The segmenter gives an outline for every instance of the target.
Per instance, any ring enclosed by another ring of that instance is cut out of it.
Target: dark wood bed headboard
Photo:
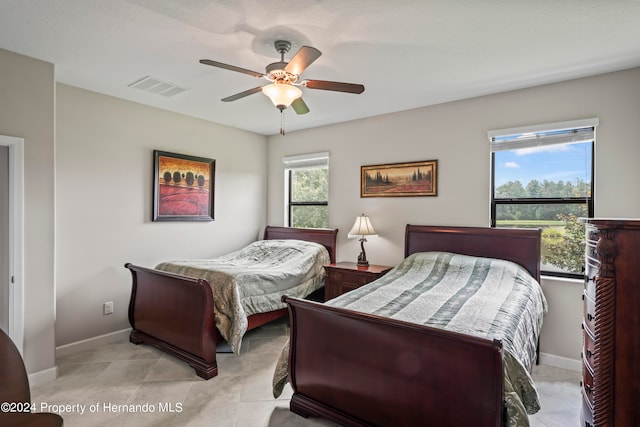
[[[283,239],[295,239],[313,242],[321,244],[327,248],[332,263],[336,263],[336,244],[338,229],[303,228],[302,228],[267,226],[264,233],[264,240]]]
[[[452,252],[466,255],[509,260],[522,266],[540,283],[541,229],[494,228],[484,227],[421,226],[407,224],[405,235],[405,257],[417,252],[437,251]]]

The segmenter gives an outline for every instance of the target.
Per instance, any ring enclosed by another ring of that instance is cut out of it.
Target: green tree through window
[[[289,157],[284,158],[285,168],[285,182],[287,190],[287,211],[285,215],[287,225],[292,227],[307,228],[325,228],[329,227],[328,209],[329,191],[328,193],[329,182],[328,153],[319,153],[306,155]]]
[[[294,227],[311,228],[324,228],[328,227],[328,168],[315,168],[291,170],[290,197],[290,226]]]

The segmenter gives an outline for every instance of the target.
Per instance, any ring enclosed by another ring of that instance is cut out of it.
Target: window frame
[[[565,204],[587,205],[587,217],[594,218],[595,160],[596,128],[599,124],[598,118],[574,121],[537,125],[517,128],[489,131],[488,136],[492,144],[496,137],[539,132],[551,132],[555,130],[576,129],[587,127],[593,127],[593,136],[590,142],[591,156],[589,194],[585,197],[547,197],[533,198],[529,197],[517,198],[496,198],[495,176],[496,168],[495,154],[497,150],[491,147],[491,167],[490,176],[491,180],[490,205],[490,217],[491,227],[497,227],[497,205],[542,205]],[[576,273],[542,270],[542,274],[546,276],[572,278],[583,278],[583,273]],[[556,145],[570,143],[569,141],[548,143],[544,145]],[[512,146],[506,150],[517,150],[518,146]]]
[[[283,158],[285,177],[285,215],[284,222],[287,227],[292,227],[293,209],[299,206],[329,206],[329,193],[326,201],[312,201],[296,202],[292,201],[293,191],[293,171],[300,170],[323,167],[327,169],[327,179],[328,181],[329,163],[329,152],[322,152],[295,156],[288,156]],[[329,219],[327,211],[327,224]],[[327,181],[327,186],[330,184]]]
[[[299,169],[308,169],[306,168],[298,168],[294,169],[288,169],[288,194],[287,198],[288,202],[287,227],[292,227],[293,208],[300,206],[328,206],[328,201],[314,201],[296,202],[292,201],[293,191],[293,174],[294,170]]]

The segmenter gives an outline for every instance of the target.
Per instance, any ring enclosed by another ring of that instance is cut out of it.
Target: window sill
[[[548,276],[542,275],[541,278],[541,282],[547,282],[552,281],[560,283],[564,285],[578,285],[583,286],[584,282],[584,280],[583,279],[571,278],[552,276]]]

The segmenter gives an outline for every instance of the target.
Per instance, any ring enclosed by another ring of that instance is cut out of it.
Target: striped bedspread
[[[411,255],[380,279],[329,301],[328,305],[440,328],[484,338],[501,340],[504,348],[505,388],[505,398],[508,415],[508,425],[528,425],[526,413],[535,413],[539,408],[538,395],[529,373],[535,360],[538,336],[547,305],[538,282],[525,270],[512,262],[494,259],[473,257],[445,252],[425,252]],[[274,394],[280,394],[278,388],[286,383],[286,372],[278,365],[274,378]],[[286,369],[286,360],[281,359]]]
[[[239,353],[243,337],[248,327],[247,316],[284,308],[285,304],[280,299],[285,294],[303,298],[324,285],[324,265],[330,262],[329,253],[325,247],[317,243],[298,240],[258,240],[257,241],[226,255],[211,259],[202,259],[180,260],[160,263],[154,268],[190,277],[206,279],[211,286],[213,294],[216,326],[235,354]]]

